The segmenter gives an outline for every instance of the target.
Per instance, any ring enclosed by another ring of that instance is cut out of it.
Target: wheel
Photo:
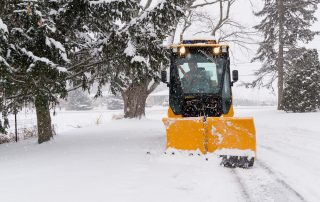
[[[237,167],[244,168],[249,168],[253,166],[254,164],[254,159],[253,157],[241,156],[231,156],[224,155],[220,156],[222,158],[221,165],[223,165],[225,167],[233,168]]]

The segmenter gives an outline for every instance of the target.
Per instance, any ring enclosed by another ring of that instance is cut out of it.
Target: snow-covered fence
[[[23,112],[18,113],[17,116],[17,132],[18,140],[25,139],[26,139],[37,136],[37,122],[35,113],[33,110],[25,109],[21,111]],[[11,115],[7,118],[9,118],[9,126],[10,126],[7,131],[7,134],[1,134],[0,132],[0,144],[5,143],[11,142],[15,141],[15,120],[14,115]]]

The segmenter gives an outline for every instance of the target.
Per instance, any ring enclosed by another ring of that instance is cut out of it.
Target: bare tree
[[[197,4],[190,7],[186,16],[182,21],[182,35],[194,24],[198,24],[197,31],[193,35],[202,34],[206,34],[210,35],[214,37],[218,43],[227,43],[231,44],[235,47],[242,52],[250,53],[250,49],[248,47],[249,44],[255,44],[254,38],[257,34],[257,32],[240,23],[233,19],[230,15],[232,7],[235,4],[236,0],[220,0],[216,1],[206,1],[206,3],[201,4]],[[206,12],[196,9],[205,6],[211,6],[214,4],[218,4],[219,16],[213,16]]]
[[[182,8],[185,15],[181,20],[180,18],[180,22],[175,24],[176,29],[171,33],[171,35],[168,40],[168,44],[173,44],[174,40],[174,39],[177,35],[178,34],[183,35],[186,31],[187,29],[191,27],[191,25],[195,23],[196,21],[194,20],[195,14],[197,9],[214,5],[218,3],[220,4],[229,0],[205,0],[204,2],[198,3],[198,0],[189,0],[183,8]],[[182,30],[179,34],[177,31],[180,26]]]

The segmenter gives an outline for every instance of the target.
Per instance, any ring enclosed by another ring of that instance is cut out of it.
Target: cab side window
[[[230,78],[230,71],[228,70],[226,70],[224,77],[224,82],[222,96],[222,100],[223,114],[227,114],[228,113],[232,103],[231,85],[229,84],[231,83]]]
[[[175,65],[177,65],[173,62],[171,62],[170,73],[171,77],[170,78],[170,85],[169,89],[170,93],[169,100],[169,104],[171,108],[175,114],[181,114],[182,112],[182,89],[179,77],[179,73],[177,68],[174,68]]]

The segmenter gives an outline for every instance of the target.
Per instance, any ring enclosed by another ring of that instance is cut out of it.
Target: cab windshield
[[[209,55],[203,51],[197,51],[195,52],[191,52],[187,54],[185,58],[180,58],[182,57],[177,58],[176,65],[177,70],[179,79],[180,80],[183,93],[188,94],[213,94],[218,93],[221,85],[220,84],[222,79],[223,69],[225,63],[225,59],[221,58],[214,58]]]

